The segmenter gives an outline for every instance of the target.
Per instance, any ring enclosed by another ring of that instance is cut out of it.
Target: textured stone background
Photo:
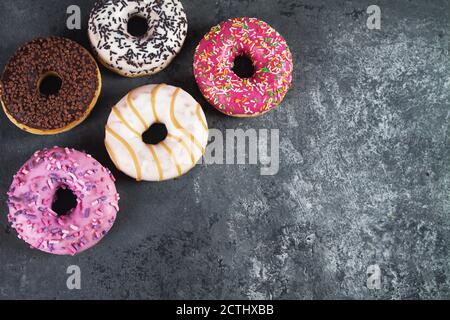
[[[184,2],[190,24],[187,42],[181,54],[165,72],[149,78],[134,80],[120,78],[103,69],[104,87],[100,101],[87,121],[69,133],[53,137],[39,137],[20,132],[0,113],[1,158],[0,203],[0,298],[259,298],[263,299],[406,298],[450,298],[450,148],[449,144],[450,68],[449,51],[450,1],[375,1],[382,9],[382,31],[369,31],[366,26],[366,8],[374,1],[274,0],[216,1],[190,0]],[[31,250],[7,227],[5,196],[13,175],[35,150],[57,144],[86,150],[107,166],[113,167],[103,147],[104,125],[112,105],[131,89],[142,84],[161,82],[181,86],[202,102],[211,128],[281,129],[281,162],[279,175],[261,178],[258,166],[200,166],[183,179],[162,183],[137,183],[114,170],[122,198],[120,215],[111,233],[95,248],[76,257],[57,257]],[[194,81],[191,64],[195,46],[210,27],[227,18],[242,15],[255,16],[267,21],[285,36],[296,59],[295,86],[281,108],[259,119],[241,120],[221,116],[202,99]],[[11,54],[23,43],[41,35],[64,35],[87,46],[86,25],[92,1],[56,0],[6,0],[0,2],[0,64],[2,68]],[[65,28],[66,7],[74,2],[82,6],[84,30],[71,32]],[[69,291],[66,287],[66,268],[74,263],[82,269],[82,291]],[[383,275],[382,290],[368,291],[366,269],[373,264],[379,264]]]

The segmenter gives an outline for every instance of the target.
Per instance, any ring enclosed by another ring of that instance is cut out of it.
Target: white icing
[[[142,76],[154,74],[166,68],[180,51],[186,38],[188,25],[186,15],[181,2],[177,0],[108,0],[97,2],[90,15],[88,31],[90,41],[97,54],[98,58],[108,67],[120,74],[126,76]],[[146,18],[149,23],[149,29],[146,35],[142,37],[135,37],[127,33],[127,25],[129,18],[136,15]]]
[[[175,178],[186,173],[192,169],[203,155],[208,141],[208,129],[205,115],[201,107],[195,99],[182,89],[166,85],[148,85],[133,90],[115,106],[116,112],[112,111],[108,119],[105,143],[109,153],[119,170],[138,180],[157,181]],[[160,144],[152,146],[145,144],[142,140],[142,135],[153,123],[162,123],[166,125],[169,136]],[[138,168],[133,160],[132,153],[136,156]],[[152,103],[152,93],[154,97],[155,104]],[[139,177],[138,171],[141,171],[141,177]],[[155,155],[150,152],[151,147]],[[123,141],[116,136],[122,137]],[[159,164],[161,170],[157,169]]]

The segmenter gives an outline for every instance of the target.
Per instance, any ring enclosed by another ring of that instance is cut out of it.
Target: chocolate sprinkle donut
[[[39,134],[50,134],[66,131],[78,124],[87,116],[95,103],[99,94],[101,82],[98,66],[93,58],[86,49],[71,40],[58,37],[50,37],[48,38],[38,38],[22,46],[8,62],[1,79],[0,93],[4,109],[10,119],[18,126],[24,130]],[[56,93],[46,96],[41,93],[39,87],[44,78],[53,74],[61,79],[61,87]]]
[[[97,0],[91,12],[88,27],[90,41],[100,62],[110,69],[124,76],[135,77],[154,74],[166,68],[180,51],[186,38],[188,25],[185,11],[180,0]],[[142,36],[133,36],[128,31],[128,22],[135,17],[146,19],[148,26],[148,31]]]

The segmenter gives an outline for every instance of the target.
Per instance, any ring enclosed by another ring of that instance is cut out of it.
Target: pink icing
[[[18,233],[18,237],[22,239],[35,248],[48,253],[63,255],[74,255],[91,247],[101,240],[112,227],[119,209],[118,204],[119,198],[111,172],[89,155],[73,149],[55,147],[35,152],[31,159],[22,167],[14,177],[8,195],[8,202],[9,210],[8,219],[12,226]],[[59,216],[51,209],[57,190],[62,187],[70,189],[77,198],[77,206],[65,216]]]
[[[292,72],[293,68],[292,55],[285,40],[279,33],[266,23],[256,18],[243,18],[231,19],[213,27],[200,43],[196,51],[194,61],[194,71],[197,82],[205,98],[216,108],[227,115],[238,116],[255,116],[270,111],[281,103],[292,84]],[[252,59],[255,69],[255,75],[248,79],[240,79],[232,70],[235,58],[241,55],[245,55]]]

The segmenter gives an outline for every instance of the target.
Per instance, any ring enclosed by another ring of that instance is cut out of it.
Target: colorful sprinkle
[[[257,19],[244,17],[231,19],[222,23],[218,26],[212,28],[200,43],[196,50],[194,61],[194,71],[197,82],[203,94],[210,103],[220,111],[228,115],[239,116],[255,116],[268,112],[280,104],[291,87],[293,66],[292,55],[284,38],[274,29],[266,23]],[[242,79],[233,72],[234,62],[238,56],[247,56],[252,60],[256,73],[249,79]]]
[[[95,221],[95,226],[90,223],[91,202],[101,203],[117,203],[117,192],[109,170],[98,170],[93,163],[92,158],[81,152],[72,149],[56,147],[35,152],[33,156],[18,172],[15,177],[8,193],[8,205],[9,209],[8,220],[17,232],[19,238],[24,240],[32,247],[49,253],[74,255],[95,245],[111,227],[116,217],[118,207],[102,205],[102,210],[98,212],[98,217]],[[61,188],[65,189],[70,188],[77,197],[77,206],[66,215],[60,216],[51,209],[56,191]],[[31,175],[34,179],[25,179],[25,175]],[[83,233],[88,230],[92,231],[91,236]],[[78,172],[83,173],[77,176]]]

